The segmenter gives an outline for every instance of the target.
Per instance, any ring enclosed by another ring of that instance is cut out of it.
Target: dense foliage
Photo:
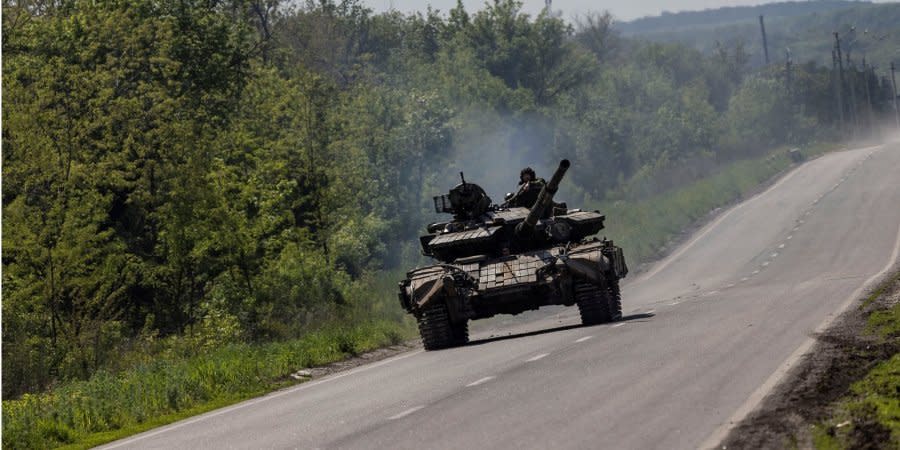
[[[158,340],[184,336],[200,351],[226,343],[292,338],[327,322],[399,314],[391,298],[375,298],[391,286],[378,274],[419,261],[412,237],[429,218],[429,196],[450,187],[460,169],[496,196],[513,186],[522,164],[545,168],[564,155],[575,161],[564,196],[571,203],[643,198],[713,171],[722,163],[757,155],[779,144],[801,144],[827,131],[837,120],[831,70],[813,65],[794,66],[790,78],[780,66],[750,74],[742,45],[721,48],[709,57],[684,46],[627,40],[612,32],[609,15],[595,14],[572,25],[552,15],[524,16],[514,0],[497,0],[473,14],[459,6],[445,14],[374,14],[353,0],[310,2],[296,9],[274,0],[91,1],[61,0],[53,2],[3,2],[3,398],[129,364],[122,354],[155,347]],[[858,75],[845,80],[847,88],[885,90],[875,77]],[[873,115],[889,107],[876,98]]]

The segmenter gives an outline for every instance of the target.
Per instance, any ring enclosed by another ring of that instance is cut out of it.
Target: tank
[[[501,314],[517,314],[549,305],[578,306],[583,324],[591,325],[621,320],[620,281],[628,272],[622,249],[606,238],[599,239],[595,235],[604,228],[605,216],[596,211],[568,209],[566,203],[554,203],[554,196],[570,164],[569,160],[562,160],[550,180],[543,185],[532,207],[510,206],[510,202],[496,205],[479,185],[467,182],[461,173],[462,182],[444,195],[434,197],[435,212],[452,214],[452,220],[429,224],[420,240],[423,253],[435,260],[434,264],[411,270],[399,284],[399,299],[402,307],[416,318],[425,350],[433,350],[467,344],[469,321]]]

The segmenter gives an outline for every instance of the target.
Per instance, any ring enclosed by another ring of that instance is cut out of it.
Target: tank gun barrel
[[[569,160],[563,159],[549,181],[542,189],[535,203],[530,210],[528,215],[522,223],[518,226],[516,230],[518,234],[527,234],[533,232],[538,221],[544,214],[547,209],[552,205],[553,197],[557,191],[560,182],[570,166]]]

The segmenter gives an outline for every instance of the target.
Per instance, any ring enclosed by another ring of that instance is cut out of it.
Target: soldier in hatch
[[[546,183],[544,179],[536,177],[535,171],[529,167],[525,167],[520,173],[519,190],[509,199],[507,203],[509,207],[520,207],[531,208],[536,202],[540,192]]]

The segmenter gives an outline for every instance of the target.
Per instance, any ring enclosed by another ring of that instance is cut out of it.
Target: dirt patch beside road
[[[834,436],[838,427],[853,426],[847,444],[852,448],[891,448],[890,431],[876,420],[865,423],[844,422],[828,425],[829,419],[834,417],[841,400],[852,395],[851,384],[862,379],[878,364],[888,360],[900,351],[900,340],[881,337],[866,330],[870,315],[877,311],[885,311],[900,303],[900,273],[896,270],[858,306],[849,310],[840,317],[821,335],[812,350],[797,367],[790,372],[786,379],[767,396],[758,409],[734,428],[719,448],[732,449],[789,448],[813,448],[814,427],[825,423],[825,433]]]

